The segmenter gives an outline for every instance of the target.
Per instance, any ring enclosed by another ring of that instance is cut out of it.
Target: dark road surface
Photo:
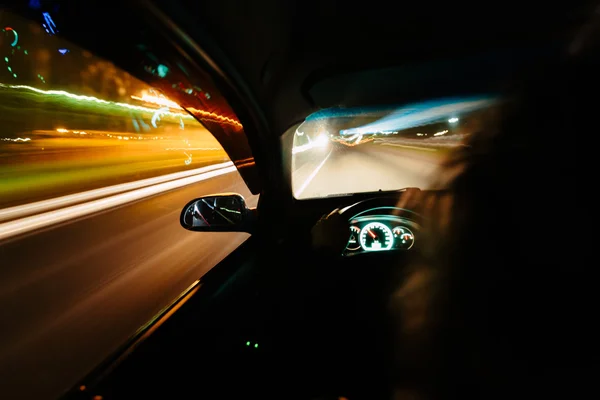
[[[187,201],[204,194],[223,192],[238,192],[245,196],[250,206],[256,205],[257,197],[252,197],[236,171],[83,219],[35,233],[0,245],[0,399],[55,399],[129,338],[140,327],[247,238],[247,234],[188,232],[179,225],[179,213]]]
[[[247,234],[188,232],[179,225],[179,215],[182,207],[190,200],[205,194],[224,192],[238,192],[245,196],[250,206],[256,206],[257,196],[252,197],[236,171],[68,223],[60,225],[0,244],[0,399],[55,399],[114,351],[151,318],[246,239]],[[442,155],[435,152],[403,146],[366,144],[346,149],[332,146],[299,156],[293,176],[296,196],[301,198],[348,192],[395,189],[411,186],[429,187]]]

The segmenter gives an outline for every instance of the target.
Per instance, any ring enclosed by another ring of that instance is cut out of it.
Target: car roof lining
[[[364,70],[390,67],[403,69],[408,65],[425,65],[432,61],[458,59],[494,50],[502,51],[541,46],[549,41],[563,40],[573,34],[587,18],[591,5],[572,2],[558,2],[541,5],[510,1],[497,6],[460,1],[444,4],[405,2],[371,2],[365,7],[328,0],[315,1],[311,0],[280,2],[274,0],[201,2],[179,0],[182,4],[202,16],[206,31],[219,45],[251,89],[262,107],[275,135],[282,134],[287,127],[319,108],[340,101],[316,95],[317,88],[311,89],[319,75],[347,74],[348,70]],[[334,87],[331,80],[326,84],[338,91],[341,86],[356,98],[370,101],[379,95],[375,91],[366,98],[364,88],[350,87],[353,83],[345,75]],[[415,94],[422,97],[433,86],[423,81],[425,86],[407,86],[399,83],[398,96],[413,102]]]
[[[562,41],[544,46],[497,50],[457,59],[449,59],[424,63],[415,63],[392,67],[386,67],[340,73],[340,70],[329,71],[319,71],[308,77],[302,90],[316,109],[339,106],[348,107],[418,101],[439,97],[458,96],[477,93],[497,92],[502,90],[504,83],[510,77],[529,67],[537,66],[558,56],[562,47]]]

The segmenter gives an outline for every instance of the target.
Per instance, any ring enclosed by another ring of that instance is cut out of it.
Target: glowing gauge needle
[[[375,239],[376,237],[376,236],[371,230],[367,230],[367,231],[372,238]]]

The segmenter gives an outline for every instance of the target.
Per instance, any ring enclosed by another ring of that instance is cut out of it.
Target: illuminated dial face
[[[414,236],[411,230],[403,226],[398,226],[393,229],[393,235],[396,243],[396,247],[400,249],[407,250],[411,248],[414,244],[415,240]]]
[[[375,251],[390,250],[393,245],[393,234],[390,228],[382,223],[378,222],[371,222],[363,227],[359,236],[360,244],[365,251]]]
[[[353,251],[358,250],[360,249],[361,245],[359,244],[359,240],[358,240],[360,232],[360,228],[356,226],[350,226],[350,235],[349,240],[347,246],[347,250]]]

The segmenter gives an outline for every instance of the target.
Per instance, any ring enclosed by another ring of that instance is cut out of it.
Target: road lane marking
[[[226,174],[237,171],[236,166],[230,166],[196,175],[162,183],[138,189],[104,198],[83,203],[64,208],[35,215],[0,224],[0,240],[2,240],[39,229],[77,218],[89,215],[151,196]]]
[[[294,195],[297,199],[318,173],[325,163],[331,154],[332,154],[333,150],[331,150],[325,158],[319,165],[311,174],[304,183],[294,194]]]
[[[232,161],[199,168],[160,176],[106,187],[82,192],[27,204],[6,208],[0,210],[0,222],[2,222],[43,212],[72,205],[78,203],[89,201],[103,197],[161,183],[199,174],[234,165]]]
[[[382,145],[407,148],[420,150],[431,151],[439,151],[436,149],[421,147],[413,146],[396,144],[390,143],[384,143],[386,142],[380,144]]]

